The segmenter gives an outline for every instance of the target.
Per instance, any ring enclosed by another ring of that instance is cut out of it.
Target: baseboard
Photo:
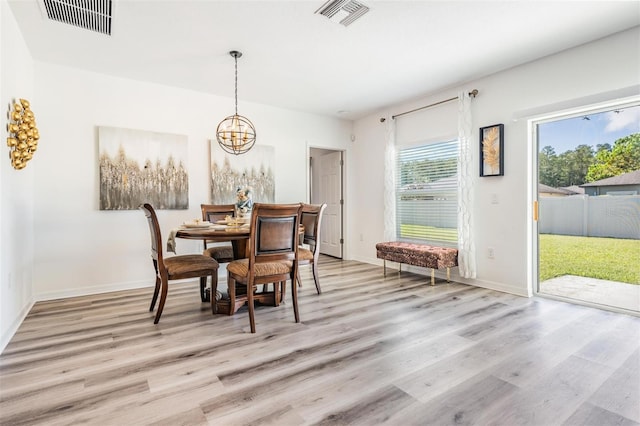
[[[147,280],[143,281],[136,281],[124,283],[115,283],[104,285],[71,289],[67,289],[59,291],[55,291],[36,294],[34,298],[36,302],[67,298],[92,295],[97,294],[142,288],[151,287],[155,284]]]
[[[9,343],[28,314],[33,306],[35,302],[32,301],[31,303],[27,304],[20,314],[16,319],[8,330],[4,334],[0,340],[0,355]]]
[[[143,281],[134,281],[123,283],[112,283],[104,285],[78,288],[36,294],[34,297],[34,302],[44,301],[91,295],[119,291],[142,288],[153,287],[154,283],[151,279]],[[218,273],[218,280],[219,284],[226,283],[226,264],[220,265]],[[183,280],[174,280],[170,283],[190,282],[195,279],[185,279]]]
[[[457,273],[457,268],[451,268],[451,280],[460,283],[493,290],[524,297],[531,297],[526,290],[500,283],[475,279],[467,279],[460,277]],[[430,280],[431,268],[426,268],[418,267],[411,265],[403,264],[401,270],[425,276]],[[383,260],[376,258],[356,258],[354,260],[383,267]],[[435,276],[440,279],[446,279],[446,269],[435,270]],[[398,270],[398,263],[389,261],[386,266],[388,270]]]

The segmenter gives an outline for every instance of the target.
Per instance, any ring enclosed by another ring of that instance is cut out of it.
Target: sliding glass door
[[[628,311],[640,312],[640,215],[640,102],[636,101],[610,105],[555,115],[533,122],[537,156],[537,190],[534,196],[537,206],[536,245],[537,285],[535,290],[538,294]]]

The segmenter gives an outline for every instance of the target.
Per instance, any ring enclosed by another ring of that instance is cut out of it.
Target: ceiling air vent
[[[332,21],[339,23],[345,26],[349,25],[369,11],[370,8],[357,1],[353,0],[330,0],[314,13],[324,15]]]
[[[47,17],[52,20],[68,24],[85,29],[107,35],[111,35],[112,23],[113,0],[42,0]]]

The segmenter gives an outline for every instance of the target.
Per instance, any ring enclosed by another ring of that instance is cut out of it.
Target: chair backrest
[[[147,219],[150,231],[151,239],[151,256],[154,261],[159,263],[161,267],[164,267],[163,261],[162,242],[161,233],[159,223],[154,209],[152,205],[146,203],[139,206],[139,208],[143,210]]]
[[[301,213],[301,223],[304,227],[304,232],[303,243],[309,245],[311,250],[315,255],[319,249],[319,238],[323,213],[327,205],[326,203],[314,205],[315,204],[304,204],[303,202]]]
[[[300,223],[301,204],[274,204],[256,203],[253,207],[251,219],[249,269],[253,263],[271,262],[285,260],[297,260],[298,250],[298,231]]]
[[[235,208],[234,204],[217,205],[209,204],[201,204],[202,218],[204,221],[208,221],[214,223],[219,220],[224,220],[228,216],[235,217]]]

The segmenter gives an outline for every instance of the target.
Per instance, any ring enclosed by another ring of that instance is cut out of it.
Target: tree
[[[539,181],[543,184],[554,187],[558,186],[560,178],[558,164],[558,158],[553,147],[551,146],[546,146],[540,151],[539,160]]]
[[[563,166],[564,176],[559,186],[564,187],[574,185],[579,185],[585,182],[585,179],[588,172],[589,168],[594,162],[594,154],[593,150],[590,146],[582,144],[578,146],[572,151],[568,151],[561,155]]]
[[[640,133],[636,133],[619,139],[615,141],[613,147],[609,151],[605,148],[599,150],[595,156],[595,162],[589,167],[585,182],[591,182],[615,176],[640,169]]]

